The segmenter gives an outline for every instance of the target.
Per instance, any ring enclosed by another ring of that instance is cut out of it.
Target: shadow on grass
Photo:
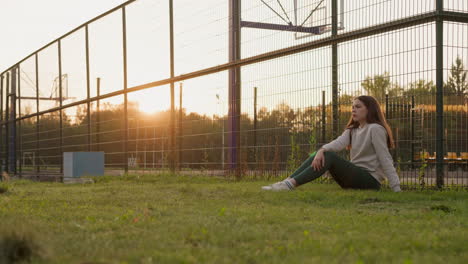
[[[45,251],[43,245],[40,245],[37,240],[37,236],[32,232],[21,226],[7,225],[11,228],[7,231],[5,225],[0,231],[0,263],[27,263],[33,260],[43,259],[45,256]]]

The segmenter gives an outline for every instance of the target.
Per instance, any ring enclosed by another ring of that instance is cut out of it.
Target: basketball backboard
[[[294,35],[296,39],[300,39],[317,35],[323,34],[331,31],[332,25],[332,15],[331,0],[293,0],[294,8],[294,25],[307,27],[314,28],[318,29],[316,34],[310,33],[295,32]],[[344,12],[343,14],[344,6],[344,0],[338,0],[338,30],[344,29],[344,18],[343,20]]]
[[[289,31],[296,40],[317,35],[320,35],[331,31],[332,15],[332,7],[331,9],[332,0],[295,0],[291,1],[283,0],[256,0],[262,3],[264,10],[281,19],[284,23],[266,23],[258,21],[241,21],[241,27],[245,27],[270,30]],[[338,30],[344,29],[343,16],[344,0],[337,0],[338,4]]]

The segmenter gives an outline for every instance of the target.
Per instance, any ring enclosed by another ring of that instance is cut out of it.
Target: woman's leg
[[[332,152],[325,152],[325,166],[316,172],[313,167],[306,168],[298,174],[292,177],[296,182],[297,185],[301,185],[316,179],[322,175],[327,171],[329,171],[336,182],[343,188],[370,189],[380,189],[380,183],[365,170],[342,158]],[[315,155],[311,157],[313,161]]]
[[[315,152],[308,157],[299,167],[299,168],[294,171],[288,178],[293,178],[309,167],[311,166],[312,162],[314,159],[316,152]]]
[[[283,190],[291,190],[297,185],[296,182],[293,177],[297,176],[298,175],[305,170],[310,167],[315,156],[314,152],[310,157],[305,160],[298,169],[285,180],[275,183],[271,185],[265,186],[262,187],[263,190],[272,190],[276,191]]]

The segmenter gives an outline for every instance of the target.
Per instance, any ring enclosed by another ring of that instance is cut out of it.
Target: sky
[[[0,0],[0,24],[2,28],[0,48],[0,72],[2,72],[31,53],[85,22],[124,2],[123,0],[82,0],[78,1],[66,0]]]
[[[393,81],[403,86],[419,79],[432,80],[434,75],[434,23],[339,44],[339,79],[341,91],[350,93],[362,90],[360,82],[368,76],[389,72]],[[0,0],[0,22],[2,26],[2,40],[9,36],[8,41],[0,41],[0,72],[4,70],[46,44],[94,17],[124,2],[115,0],[82,1],[46,0]],[[331,101],[331,51],[330,46],[306,52],[243,67],[242,72],[242,85],[243,111],[252,114],[253,88],[258,87],[258,108],[265,107],[271,109],[285,101],[294,108],[303,108],[321,103],[322,91],[327,91],[326,102]],[[227,0],[205,0],[201,2],[190,0],[174,0],[175,76],[228,62],[228,39]],[[138,0],[126,8],[127,18],[128,87],[169,78],[168,31],[168,0]],[[90,53],[90,82],[91,96],[97,95],[97,79],[100,79],[101,95],[123,88],[122,30],[120,10],[89,25]],[[346,32],[391,20],[434,10],[434,1],[422,0],[355,0],[352,5],[343,5],[343,28],[339,32]],[[183,107],[189,111],[222,116],[227,113],[227,71],[183,81]],[[62,73],[67,73],[68,99],[64,104],[86,98],[86,86],[84,30],[80,30],[62,40]],[[248,57],[330,36],[329,32],[321,35],[297,39],[293,32],[274,31],[243,28],[241,37],[243,58]],[[51,96],[58,73],[56,44],[39,53],[39,76],[40,96]],[[138,102],[140,109],[146,112],[164,110],[169,107],[170,95],[168,85],[129,94],[129,100]],[[243,1],[242,20],[275,23],[285,23],[259,1]],[[449,32],[459,38],[446,37],[456,42],[446,44],[460,47],[447,56],[447,66],[458,54],[468,61],[465,39],[467,26],[454,25]],[[34,59],[29,59],[21,65],[22,91],[34,93],[35,83]],[[304,19],[319,0],[297,0],[302,4],[297,13]],[[313,19],[313,24],[330,23],[330,17],[322,14],[330,14],[329,0],[324,0],[321,15]],[[294,20],[292,1],[282,1],[290,19]],[[54,106],[54,102],[40,101],[40,111]],[[122,103],[122,96],[105,100],[114,104]],[[278,10],[277,1],[269,0],[270,5]],[[176,108],[178,103],[179,87],[176,83]],[[28,107],[35,109],[33,101]],[[28,102],[24,102],[21,107],[27,107]]]

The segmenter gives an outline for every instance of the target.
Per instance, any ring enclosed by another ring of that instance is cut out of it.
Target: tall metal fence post
[[[179,84],[179,117],[178,134],[178,157],[177,162],[179,171],[182,167],[183,155],[183,132],[182,127],[183,123],[183,84],[181,81]]]
[[[34,163],[36,166],[35,170],[37,174],[38,173],[40,172],[40,165],[39,161],[40,157],[40,143],[39,145],[40,136],[39,131],[40,133],[40,117],[38,114],[36,117],[36,152],[34,156]],[[38,57],[38,53],[35,53],[35,65],[36,85],[36,113],[38,113],[40,108],[39,103],[39,68]]]
[[[124,5],[122,8],[122,21],[123,43],[123,78],[124,84],[123,82],[124,88],[124,130],[124,153],[125,173],[128,173],[128,141],[129,135],[128,112],[128,97],[127,90],[128,86],[127,77],[127,47],[126,14],[126,10]]]
[[[14,67],[11,71],[11,84],[9,93],[8,98],[10,102],[9,106],[9,141],[8,146],[9,150],[8,151],[9,155],[8,156],[9,160],[8,164],[9,164],[8,172],[15,174],[16,172],[16,141],[17,143],[16,136],[16,100],[17,78],[17,67]]]
[[[325,139],[326,141],[326,109],[325,100],[326,96],[325,95],[325,91],[322,91],[322,98],[321,117],[322,115],[321,122],[321,145],[324,144],[326,144]],[[317,146],[313,146],[314,148]]]
[[[60,164],[60,173],[63,173],[63,143],[64,145],[63,136],[63,111],[61,108],[59,111],[59,137],[60,143],[59,150],[60,156],[59,160]],[[58,58],[59,78],[59,101],[60,109],[63,105],[62,76],[62,68],[61,47],[61,41],[59,38],[58,43]]]
[[[229,78],[228,82],[229,86],[229,93],[228,132],[228,160],[231,172],[235,172],[237,177],[240,177],[240,168],[239,164],[240,158],[240,120],[241,106],[240,67],[237,66],[229,68]],[[241,33],[240,23],[241,13],[241,0],[229,0],[229,62],[233,62],[238,60],[241,58],[240,54],[241,48],[240,50],[241,41],[240,43]]]
[[[437,17],[436,22],[436,184],[438,188],[442,188],[444,184],[444,165],[443,161],[444,153],[444,130],[443,107],[443,99],[444,95],[443,90],[443,27],[443,21],[442,17]],[[436,11],[439,16],[443,10],[443,0],[436,0]]]
[[[17,120],[17,158],[18,163],[17,166],[17,171],[20,177],[22,177],[22,127],[21,120]],[[22,113],[21,112],[21,69],[19,64],[17,67],[18,72],[17,75],[17,89],[18,109],[18,117],[21,117]]]
[[[171,81],[170,86],[171,101],[170,122],[170,128],[169,132],[170,144],[169,155],[170,159],[169,164],[170,162],[170,170],[175,172],[175,144],[176,146],[175,137],[175,91],[174,93],[175,86],[174,81]],[[172,79],[175,75],[174,70],[174,34],[173,11],[173,0],[169,0],[169,8],[170,42],[170,76]]]
[[[257,87],[254,87],[254,132],[253,130],[254,136],[254,144],[253,142],[254,150],[254,156],[255,162],[258,162],[258,156],[257,137],[257,99]]]
[[[2,173],[5,168],[3,167],[4,165],[4,158],[5,158],[3,154],[4,148],[4,142],[3,131],[4,127],[3,120],[4,122],[3,110],[4,104],[3,106],[4,94],[4,77],[2,74],[0,77],[0,124],[1,122],[0,129],[0,156],[1,154],[0,163],[0,173]],[[0,178],[1,180],[1,176]]]
[[[96,151],[99,151],[100,149],[100,100],[97,100],[96,105],[96,145]],[[98,77],[96,81],[96,93],[99,98],[100,95],[100,78]]]
[[[6,89],[5,93],[6,97],[5,118],[6,123],[5,124],[5,171],[8,172],[9,168],[9,130],[10,126],[9,119],[10,104],[9,100],[10,86],[10,72],[6,72],[6,85],[5,89]]]
[[[90,72],[89,51],[89,32],[88,25],[85,25],[85,39],[86,59],[86,79],[87,97],[88,101],[87,102],[87,121],[88,119],[87,128],[87,150],[90,151],[91,147],[91,125],[90,118],[91,120],[90,105],[90,100],[89,102],[90,96]]]
[[[414,169],[415,155],[414,151],[415,149],[415,122],[415,100],[414,95],[411,95],[411,100],[410,119],[411,133],[410,137],[411,147],[411,168]]]
[[[335,41],[332,45],[332,105],[333,127],[333,138],[336,138],[338,135],[339,115],[339,111],[338,92],[339,94],[338,85],[338,45]],[[338,30],[338,7],[337,0],[332,0],[332,37],[336,37]]]

